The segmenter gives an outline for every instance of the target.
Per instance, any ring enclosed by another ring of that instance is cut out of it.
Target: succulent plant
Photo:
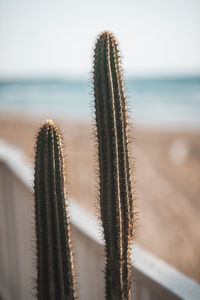
[[[36,143],[34,192],[35,200],[35,216],[36,238],[37,266],[37,295],[38,299],[76,299],[75,292],[75,284],[73,268],[73,261],[70,236],[70,227],[66,201],[67,201],[65,189],[65,181],[63,159],[62,140],[60,131],[52,121],[46,121],[39,130]]]
[[[133,234],[133,200],[131,178],[130,173],[130,160],[128,130],[127,106],[123,83],[118,45],[114,36],[109,32],[103,32],[98,38],[95,46],[93,76],[95,104],[96,122],[96,129],[98,149],[99,167],[99,196],[101,217],[103,228],[105,241],[106,263],[105,271],[106,283],[106,299],[130,299],[131,279],[131,265],[130,260],[131,246]]]

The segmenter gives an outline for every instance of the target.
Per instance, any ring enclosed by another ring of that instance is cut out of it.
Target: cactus
[[[131,245],[133,233],[133,203],[132,188],[130,176],[130,169],[128,139],[128,127],[126,101],[123,85],[122,76],[118,46],[115,38],[110,32],[103,32],[98,38],[95,46],[93,75],[95,106],[96,120],[96,130],[98,146],[99,168],[99,196],[101,217],[103,228],[105,241],[106,263],[105,269],[106,287],[106,299],[130,299],[131,279],[131,266],[130,259]]]
[[[35,205],[36,246],[37,256],[37,295],[38,299],[76,299],[75,292],[75,283],[73,269],[73,262],[70,237],[70,230],[69,219],[67,213],[66,200],[64,172],[62,146],[62,141],[59,129],[50,121],[46,121],[40,129],[37,136],[35,162],[35,179],[34,183]]]

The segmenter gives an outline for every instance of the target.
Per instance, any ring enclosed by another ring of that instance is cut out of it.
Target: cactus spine
[[[110,32],[104,32],[98,38],[95,46],[93,75],[95,104],[97,137],[98,145],[99,168],[100,196],[99,194],[101,216],[105,239],[106,263],[105,278],[106,276],[106,299],[130,299],[131,275],[130,253],[133,230],[133,200],[130,174],[128,140],[128,127],[126,101],[123,85],[118,46],[115,38]]]
[[[46,121],[40,129],[37,136],[35,162],[35,179],[34,183],[35,203],[36,248],[37,252],[37,293],[38,299],[75,299],[74,279],[73,268],[69,221],[66,208],[66,195],[64,185],[64,172],[62,148],[62,141],[60,133],[57,127],[50,121]]]

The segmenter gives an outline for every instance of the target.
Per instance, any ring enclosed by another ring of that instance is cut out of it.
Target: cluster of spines
[[[130,299],[131,273],[130,255],[133,232],[133,201],[130,171],[128,137],[128,124],[126,104],[126,100],[123,85],[118,46],[115,38],[110,32],[104,32],[98,37],[95,48],[93,76],[95,103],[96,121],[99,163],[100,205],[101,216],[106,246],[106,268],[105,272],[106,282],[106,299]]]
[[[37,266],[37,295],[38,299],[76,299],[75,290],[75,283],[73,267],[73,261],[70,236],[70,225],[67,210],[64,169],[62,143],[61,133],[52,121],[46,121],[39,130],[36,143],[34,192],[35,196],[35,216],[36,238]]]

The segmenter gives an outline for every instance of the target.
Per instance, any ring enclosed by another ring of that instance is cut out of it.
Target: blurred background
[[[200,2],[196,0],[177,0],[161,1],[157,0],[91,1],[37,0],[33,1],[21,0],[0,0],[0,138],[24,150],[33,164],[34,137],[42,121],[46,119],[53,119],[62,129],[66,146],[68,190],[72,198],[92,214],[96,214],[94,202],[96,198],[94,168],[96,164],[93,153],[92,126],[94,115],[92,81],[92,61],[94,44],[99,33],[105,30],[110,30],[115,34],[120,44],[126,89],[130,110],[130,118],[133,125],[132,135],[134,140],[132,145],[135,171],[134,177],[137,202],[136,209],[138,214],[136,242],[176,267],[184,273],[200,282],[200,160]]]

